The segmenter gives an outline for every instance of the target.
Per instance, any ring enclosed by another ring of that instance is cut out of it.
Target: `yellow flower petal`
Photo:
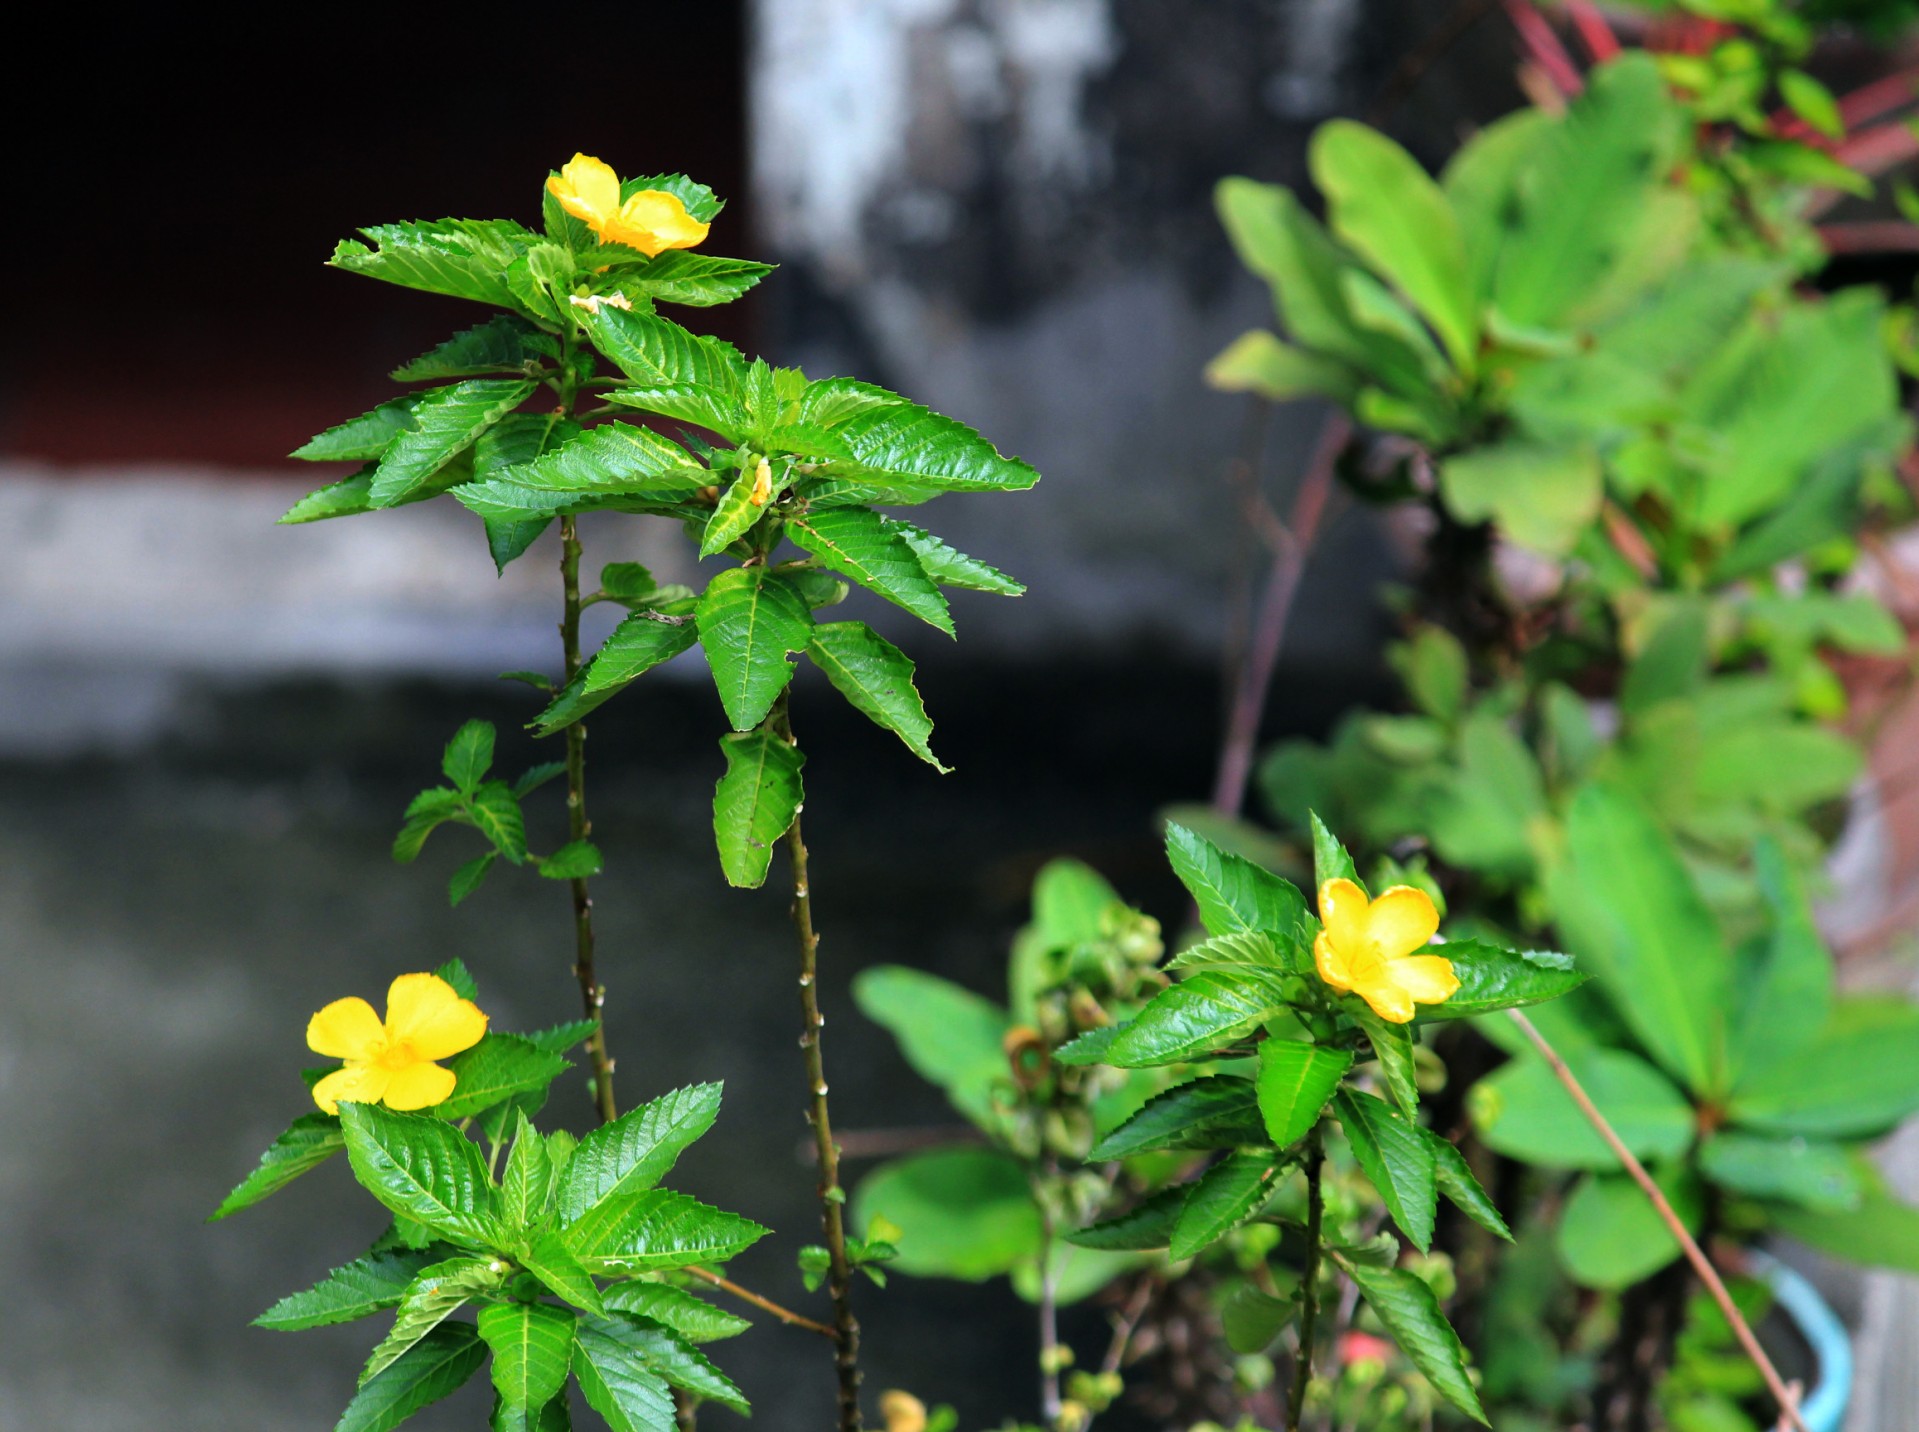
[[[625,244],[653,257],[666,250],[691,248],[705,240],[711,226],[693,218],[677,196],[661,190],[640,190],[620,205],[616,216],[600,234],[605,241]]]
[[[1413,997],[1388,973],[1383,973],[1354,984],[1354,992],[1360,995],[1379,1017],[1393,1023],[1406,1023],[1411,1021],[1415,1014]],[[1389,972],[1397,966],[1383,964],[1382,969]]]
[[[1401,885],[1388,888],[1366,910],[1366,935],[1383,960],[1396,960],[1426,945],[1437,931],[1439,919],[1435,905],[1429,896],[1414,887]]]
[[[377,1057],[386,1043],[386,1031],[380,1019],[367,1001],[357,996],[334,1001],[312,1016],[307,1031],[308,1048],[325,1056],[349,1060],[369,1060]]]
[[[1365,940],[1368,899],[1363,889],[1353,881],[1341,878],[1326,881],[1320,888],[1318,898],[1320,917],[1326,933],[1333,943],[1349,955],[1359,949]]]
[[[1443,1003],[1459,989],[1460,983],[1449,960],[1437,955],[1418,955],[1405,957],[1391,962],[1389,968],[1392,979],[1417,1002],[1427,1004]]]
[[[422,1060],[443,1059],[475,1045],[486,1032],[487,1016],[436,974],[418,973],[396,977],[389,989],[385,1030],[390,1045],[406,1044],[414,1056]]]
[[[366,1103],[378,1103],[386,1092],[391,1076],[388,1070],[378,1065],[353,1063],[324,1077],[313,1088],[314,1101],[326,1114],[338,1114],[337,1103],[342,1100]]]
[[[390,1108],[406,1111],[426,1108],[439,1104],[452,1094],[456,1084],[456,1076],[452,1071],[433,1063],[421,1062],[393,1071],[385,1090],[384,1101]]]
[[[547,188],[566,212],[585,221],[603,238],[605,226],[614,218],[620,207],[618,174],[600,159],[577,152],[572,160],[548,180]]]
[[[1315,964],[1321,979],[1336,990],[1346,991],[1352,988],[1351,972],[1342,954],[1326,932],[1322,931],[1315,937],[1314,948]]]

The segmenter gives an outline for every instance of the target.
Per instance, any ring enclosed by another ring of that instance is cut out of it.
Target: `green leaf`
[[[482,720],[471,720],[459,729],[446,748],[442,763],[443,772],[462,794],[471,795],[484,779],[493,762],[496,737],[494,725]]]
[[[700,598],[696,613],[699,635],[730,723],[737,732],[759,726],[794,671],[787,655],[806,650],[813,635],[813,617],[803,597],[790,581],[761,567],[738,567],[716,574]]]
[[[681,1153],[712,1127],[720,1107],[722,1087],[718,1082],[683,1087],[648,1102],[585,1135],[561,1174],[554,1199],[561,1226],[572,1225],[611,1202],[651,1190],[670,1169]]]
[[[793,475],[791,463],[783,465],[778,477],[772,476],[772,466],[765,457],[748,466],[743,459],[740,472],[721,493],[702,531],[698,555],[703,558],[723,551],[758,522],[772,502],[791,485]],[[761,463],[767,464],[767,485],[761,489],[758,468]]]
[[[333,1432],[391,1432],[420,1409],[444,1397],[463,1385],[486,1360],[487,1351],[471,1324],[445,1323],[432,1329],[386,1369],[360,1387],[336,1425]]]
[[[669,622],[650,612],[633,612],[621,621],[598,651],[532,724],[538,736],[548,736],[572,724],[617,694],[644,673],[689,649],[698,637],[697,629],[692,622]]]
[[[1156,995],[1132,1022],[1119,1028],[1100,1056],[1103,1061],[1125,1069],[1183,1062],[1238,1042],[1289,1006],[1278,979],[1271,975],[1205,970],[1187,978]]]
[[[900,650],[863,623],[848,621],[815,625],[805,653],[854,708],[885,729],[893,731],[918,756],[944,774],[948,769],[930,751],[931,722],[913,680],[915,665]]]
[[[583,1320],[592,1334],[622,1348],[625,1356],[673,1386],[718,1403],[746,1416],[751,1414],[748,1402],[736,1385],[672,1329],[643,1316],[616,1313],[608,1316]]]
[[[467,812],[472,822],[509,862],[517,865],[523,863],[527,854],[523,815],[518,801],[507,782],[495,780],[482,785],[468,803]]]
[[[803,801],[802,767],[806,758],[796,745],[764,726],[752,731],[728,734],[719,740],[727,769],[716,784],[713,802],[713,826],[722,868],[728,883],[739,888],[758,888],[764,883],[775,846],[791,825]]]
[[[958,1112],[982,1128],[995,1126],[993,1089],[1008,1080],[1011,1074],[1003,1042],[1012,1023],[1006,1011],[990,1001],[951,982],[908,966],[882,965],[860,970],[851,988],[860,1012],[892,1033],[906,1061],[918,1075],[941,1088]]]
[[[1183,1185],[1156,1192],[1129,1212],[1062,1235],[1068,1243],[1093,1250],[1126,1251],[1168,1248],[1189,1190]]]
[[[481,1112],[515,1095],[543,1089],[571,1065],[559,1053],[546,1051],[519,1035],[489,1032],[475,1045],[445,1061],[456,1077],[454,1092],[433,1111],[442,1119],[461,1119]]]
[[[392,1330],[373,1350],[358,1380],[363,1386],[387,1368],[476,1294],[499,1287],[507,1277],[507,1264],[490,1256],[461,1256],[434,1264],[422,1270],[405,1292],[399,1304]]]
[[[1170,1239],[1170,1256],[1176,1260],[1191,1258],[1257,1213],[1271,1193],[1271,1180],[1278,1166],[1269,1152],[1242,1151],[1231,1154],[1211,1167],[1189,1188]]]
[[[1509,1243],[1515,1240],[1497,1206],[1480,1184],[1461,1150],[1449,1140],[1432,1131],[1421,1128],[1420,1133],[1434,1159],[1437,1190],[1481,1227]]]
[[[1327,198],[1330,223],[1335,232],[1410,299],[1441,337],[1456,367],[1469,374],[1477,364],[1478,324],[1463,244],[1455,216],[1438,186],[1400,146],[1376,131],[1347,120],[1334,120],[1320,126],[1310,143],[1309,160],[1314,179]]]
[[[1552,556],[1564,556],[1589,529],[1598,516],[1603,495],[1603,481],[1599,459],[1593,450],[1511,440],[1447,457],[1439,466],[1440,487],[1449,511],[1462,523],[1492,522],[1513,544]]]
[[[348,478],[323,486],[297,501],[277,522],[281,525],[294,525],[363,513],[373,510],[370,494],[374,464],[368,463]]]
[[[413,412],[413,425],[398,435],[382,454],[372,478],[370,497],[377,508],[395,506],[423,489],[434,474],[488,428],[530,396],[537,384],[530,381],[498,379],[471,379],[421,395]]]
[[[560,1024],[545,1030],[529,1032],[518,1036],[542,1051],[554,1054],[563,1054],[590,1036],[597,1027],[596,1020],[581,1019]]]
[[[576,1327],[573,1372],[590,1407],[602,1417],[614,1432],[678,1432],[674,1401],[666,1381],[640,1365],[620,1338],[601,1331],[596,1320],[584,1320]]]
[[[612,390],[605,395],[609,401],[703,427],[732,442],[742,441],[749,429],[749,418],[739,397],[734,391],[700,384],[685,383],[641,385]]]
[[[1167,856],[1177,876],[1193,896],[1206,929],[1214,935],[1248,932],[1262,932],[1282,941],[1292,938],[1307,910],[1304,898],[1294,886],[1242,857],[1229,854],[1187,828],[1169,822],[1165,835]]]
[[[347,1102],[340,1105],[340,1120],[355,1177],[390,1211],[414,1219],[460,1244],[486,1247],[500,1234],[495,1197],[479,1148],[440,1118],[392,1111],[378,1105]]]
[[[1919,1006],[1893,997],[1857,996],[1836,1000],[1826,1027],[1795,1059],[1754,1070],[1740,1086],[1727,1111],[1734,1122],[1766,1132],[1817,1137],[1873,1136],[1887,1131],[1919,1107]]]
[[[1235,1352],[1242,1354],[1258,1354],[1268,1348],[1299,1311],[1297,1294],[1278,1298],[1247,1284],[1234,1290],[1221,1310],[1221,1322],[1228,1346]]]
[[[709,186],[697,182],[681,173],[629,177],[621,182],[620,197],[622,202],[644,190],[655,190],[671,194],[680,200],[689,215],[697,221],[710,224],[725,206]]]
[[[1542,1059],[1527,1053],[1476,1085],[1467,1102],[1486,1145],[1512,1158],[1553,1168],[1615,1170],[1620,1164]],[[1640,1159],[1662,1160],[1678,1157],[1692,1142],[1695,1113],[1686,1099],[1662,1074],[1640,1058],[1623,1050],[1561,1049],[1561,1056],[1628,1149]]]
[[[1016,597],[1024,593],[1025,587],[991,566],[956,550],[934,535],[912,524],[890,517],[883,517],[882,522],[887,529],[898,534],[913,550],[926,574],[938,584]]]
[[[549,1231],[539,1234],[518,1260],[547,1289],[574,1306],[593,1313],[602,1312],[605,1306],[591,1274],[568,1248],[563,1235]]]
[[[1775,1199],[1817,1212],[1847,1212],[1859,1208],[1864,1193],[1850,1154],[1835,1143],[1810,1142],[1800,1137],[1769,1137],[1729,1129],[1710,1136],[1700,1148],[1700,1170],[1713,1183],[1754,1198]]]
[[[1630,1028],[1666,1069],[1697,1093],[1710,1094],[1724,1089],[1726,1062],[1726,1012],[1731,1006],[1731,958],[1723,937],[1666,832],[1636,798],[1601,784],[1583,788],[1572,803],[1566,826],[1567,860],[1549,879],[1550,898],[1569,947],[1596,976]]]
[[[284,1297],[252,1321],[255,1326],[282,1331],[295,1331],[354,1320],[397,1305],[417,1275],[443,1257],[441,1251],[400,1249],[371,1253],[337,1268],[310,1289]]]
[[[1342,1089],[1335,1097],[1336,1111],[1361,1169],[1378,1190],[1396,1224],[1422,1253],[1430,1247],[1435,1217],[1437,1168],[1435,1155],[1419,1127],[1402,1117],[1384,1101],[1363,1092]]]
[[[972,428],[880,389],[848,379],[831,379],[809,385],[801,401],[801,419],[819,422],[818,414],[843,406],[857,408],[831,431],[851,460],[827,462],[822,469],[826,475],[860,481],[947,490],[1023,490],[1036,484],[1039,475],[1024,461],[1004,457]]]
[[[420,357],[394,370],[389,376],[396,382],[434,381],[495,373],[522,373],[546,351],[552,340],[544,338],[532,325],[514,315],[502,314],[452,337]]]
[[[868,1227],[875,1216],[884,1216],[901,1230],[895,1267],[908,1275],[947,1277],[978,1282],[1007,1273],[1024,1261],[1038,1257],[1041,1241],[1040,1220],[1025,1173],[1014,1159],[994,1149],[952,1145],[890,1161],[867,1175],[854,1193],[854,1226]]]
[[[231,1192],[207,1221],[217,1221],[259,1202],[318,1165],[345,1146],[338,1118],[316,1112],[297,1117],[262,1155],[258,1166]]]
[[[565,1388],[572,1358],[576,1320],[572,1312],[543,1303],[509,1302],[482,1306],[477,1317],[478,1332],[492,1352],[491,1378],[507,1412],[508,1424],[536,1432],[540,1411]]]
[[[456,907],[477,890],[489,872],[498,852],[488,852],[459,867],[449,879],[448,894],[450,905]]]
[[[922,565],[913,546],[877,514],[863,507],[846,507],[794,516],[784,528],[788,537],[828,567],[865,586],[949,635],[955,634],[944,596]]]
[[[713,1208],[689,1197],[658,1188],[637,1194],[610,1196],[562,1228],[569,1249],[592,1272],[604,1274],[641,1272],[729,1261],[764,1236],[768,1230],[750,1219]]]
[[[1909,1274],[1919,1274],[1919,1210],[1898,1200],[1883,1187],[1874,1170],[1867,1169],[1864,1192],[1857,1208],[1847,1212],[1816,1211],[1781,1205],[1770,1210],[1774,1225],[1788,1236],[1828,1254],[1858,1264],[1896,1269]]]
[[[1332,879],[1346,879],[1365,889],[1352,859],[1343,845],[1316,813],[1308,813],[1314,849],[1314,887],[1316,892]]]
[[[602,286],[602,291],[616,291],[630,298],[648,297],[655,301],[702,307],[728,303],[740,297],[757,285],[776,266],[757,262],[679,250],[667,250],[645,264],[620,269]]]
[[[405,222],[364,228],[360,231],[375,247],[356,241],[341,241],[329,261],[330,265],[399,285],[513,308],[517,304],[505,280],[505,271],[538,237],[512,220],[443,220],[426,222]]]
[[[552,1181],[552,1169],[544,1143],[523,1112],[516,1112],[512,1135],[512,1147],[500,1181],[500,1211],[503,1222],[510,1229],[527,1229],[535,1225],[545,1213]]]
[[[1592,976],[1577,969],[1570,956],[1550,951],[1515,951],[1477,940],[1449,940],[1432,950],[1450,960],[1461,987],[1443,1004],[1417,1007],[1420,1023],[1463,1018],[1547,1002],[1568,993],[1587,982]]]
[[[460,817],[464,809],[464,802],[459,792],[447,787],[437,787],[422,792],[409,803],[402,828],[397,834],[392,847],[392,856],[397,863],[409,863],[417,858],[427,837],[442,824]]]
[[[563,845],[550,856],[538,859],[535,864],[542,877],[558,880],[584,879],[600,873],[604,865],[602,854],[591,841],[575,840]]]
[[[1086,1156],[1087,1162],[1100,1162],[1154,1151],[1230,1149],[1263,1142],[1259,1100],[1252,1081],[1234,1077],[1208,1077],[1194,1080],[1159,1093],[1100,1140]]]
[[[650,1281],[634,1281],[615,1285],[604,1290],[603,1300],[607,1309],[638,1314],[671,1328],[689,1342],[700,1343],[730,1338],[746,1331],[752,1326],[750,1321],[669,1284]]]
[[[1386,1020],[1379,1016],[1359,996],[1345,995],[1340,998],[1341,1006],[1366,1035],[1373,1050],[1383,1078],[1395,1104],[1410,1118],[1416,1117],[1418,1097],[1412,1026]]]
[[[1268,934],[1243,932],[1213,937],[1187,947],[1164,965],[1167,970],[1263,971],[1270,973],[1303,973],[1302,963]]]
[[[1308,1135],[1354,1060],[1350,1052],[1270,1037],[1260,1043],[1257,1079],[1257,1103],[1267,1133],[1278,1148],[1285,1149]]]
[[[1733,1057],[1736,1091],[1754,1079],[1797,1065],[1805,1051],[1817,1038],[1833,1006],[1834,964],[1815,922],[1807,895],[1775,839],[1761,839],[1754,852],[1756,879],[1772,920],[1757,968],[1744,980],[1745,996],[1736,1018]]]
[[[460,998],[472,1001],[478,1000],[478,987],[464,961],[456,957],[435,968],[433,973],[451,986]]]
[[[1681,1255],[1681,1247],[1637,1182],[1622,1173],[1587,1173],[1574,1189],[1561,1215],[1556,1245],[1568,1272],[1583,1286],[1609,1290],[1625,1288],[1646,1279]],[[1703,1201],[1698,1181],[1680,1165],[1655,1174],[1655,1180],[1690,1233],[1698,1230]]]
[[[747,367],[737,350],[720,340],[695,335],[677,324],[656,315],[603,305],[583,319],[596,348],[640,387],[696,385],[737,397]],[[738,433],[724,434],[737,441]]]
[[[1463,1413],[1490,1427],[1469,1374],[1465,1349],[1443,1313],[1431,1287],[1415,1274],[1395,1267],[1378,1267],[1336,1251],[1334,1256],[1396,1342],[1439,1393]]]
[[[609,422],[584,430],[560,445],[493,475],[499,485],[512,485],[554,494],[559,506],[581,494],[629,495],[670,497],[689,493],[712,481],[712,475],[696,464],[686,451],[657,433],[625,423]],[[476,490],[485,490],[488,484],[475,484]]]
[[[365,414],[322,432],[292,452],[290,457],[308,461],[343,461],[376,462],[397,437],[414,426],[413,412],[419,401],[417,394],[386,401]],[[309,520],[305,518],[297,519],[290,513],[282,521]]]
[[[1323,397],[1348,403],[1359,386],[1352,370],[1341,362],[1286,343],[1265,330],[1255,329],[1243,334],[1209,362],[1203,372],[1208,385],[1225,392],[1252,392],[1274,403],[1308,397]]]

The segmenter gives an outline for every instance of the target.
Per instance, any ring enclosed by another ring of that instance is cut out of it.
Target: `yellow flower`
[[[1384,1020],[1405,1024],[1413,1019],[1415,1002],[1437,1005],[1449,999],[1461,986],[1448,958],[1412,953],[1426,946],[1439,927],[1438,912],[1427,894],[1410,886],[1393,886],[1369,902],[1363,889],[1348,879],[1333,879],[1321,885],[1318,901],[1323,928],[1314,941],[1315,964],[1322,979],[1336,990],[1355,992]]]
[[[662,190],[640,190],[622,202],[620,196],[621,183],[616,171],[599,159],[579,153],[547,182],[547,188],[567,213],[584,221],[602,242],[623,244],[653,257],[666,250],[692,248],[706,239],[710,225],[693,218],[677,196]]]
[[[396,977],[389,989],[384,1023],[365,1000],[354,996],[332,1002],[313,1016],[306,1031],[309,1047],[317,1053],[345,1060],[345,1066],[321,1079],[312,1091],[322,1111],[335,1115],[339,1101],[382,1103],[399,1110],[419,1110],[443,1102],[454,1091],[456,1075],[432,1061],[447,1058],[476,1044],[486,1032],[487,1016],[436,974],[416,973]]]

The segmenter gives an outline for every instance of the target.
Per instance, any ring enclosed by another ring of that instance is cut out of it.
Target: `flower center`
[[[379,1067],[391,1070],[397,1070],[422,1061],[409,1041],[400,1040],[387,1043],[375,1057],[372,1062]]]

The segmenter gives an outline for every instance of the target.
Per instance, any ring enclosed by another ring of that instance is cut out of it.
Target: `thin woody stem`
[[[1303,1425],[1306,1399],[1311,1379],[1319,1300],[1318,1287],[1324,1202],[1322,1180],[1324,1154],[1321,1128],[1316,1124],[1311,1134],[1304,1171],[1308,1190],[1308,1211],[1306,1231],[1306,1260],[1301,1283],[1302,1305],[1294,1383],[1287,1409],[1288,1432],[1298,1432]]]
[[[739,1299],[768,1313],[786,1325],[804,1329],[832,1339],[838,1338],[833,1328],[797,1313],[708,1269],[693,1266],[685,1269],[687,1273]]]
[[[833,1307],[840,1432],[861,1432],[859,1348],[861,1332],[850,1303],[851,1265],[848,1257],[844,1218],[845,1194],[839,1180],[839,1151],[832,1137],[823,1056],[817,984],[818,936],[813,922],[807,852],[797,811],[786,836],[793,883],[792,916],[800,948],[801,967],[798,981],[803,1014],[801,1044],[805,1062],[809,1101],[807,1115],[815,1140],[823,1232],[829,1257],[828,1288]],[[772,729],[789,744],[794,744],[786,694],[782,692],[771,715]]]
[[[1564,1061],[1526,1016],[1515,1010],[1506,1011],[1543,1058],[1584,1115],[1649,1200],[1662,1221],[1683,1249],[1685,1256],[1730,1325],[1747,1356],[1759,1370],[1780,1410],[1780,1426],[1798,1432],[1810,1432],[1798,1409],[1798,1396],[1783,1380],[1732,1299],[1718,1273],[1640,1161],[1627,1148]]]

